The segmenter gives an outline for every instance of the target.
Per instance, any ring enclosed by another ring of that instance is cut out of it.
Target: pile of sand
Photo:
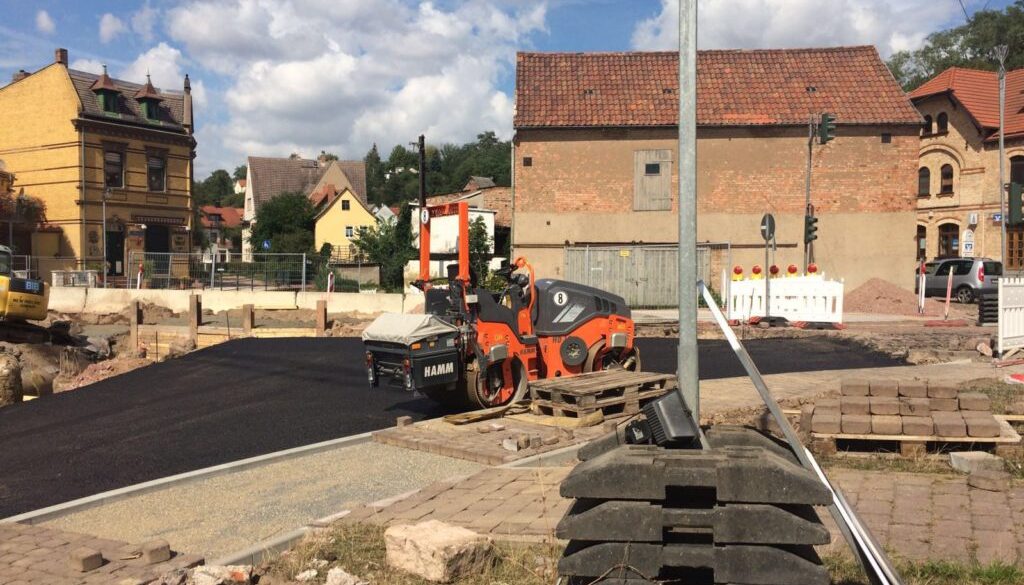
[[[844,312],[885,314],[914,316],[918,315],[918,296],[912,291],[901,288],[891,282],[877,278],[873,278],[846,294],[844,300]],[[925,316],[937,316],[943,313],[943,304],[933,299],[925,299]]]

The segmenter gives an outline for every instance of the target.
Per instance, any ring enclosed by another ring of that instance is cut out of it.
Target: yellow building
[[[34,73],[18,72],[11,83],[0,89],[0,155],[11,169],[17,169],[20,184],[46,203],[48,225],[60,230],[34,239],[33,255],[69,257],[98,268],[106,256],[109,274],[116,277],[130,271],[128,264],[130,252],[189,252],[191,245],[191,188],[195,147],[189,78],[185,75],[182,92],[155,89],[148,79],[144,86],[68,68],[67,50],[57,48],[54,62]]]
[[[330,244],[333,250],[332,257],[342,260],[350,259],[356,251],[351,243],[360,230],[375,225],[376,219],[372,212],[351,189],[345,188],[340,192],[320,198],[321,203],[315,219],[315,250],[320,251],[324,244]]]

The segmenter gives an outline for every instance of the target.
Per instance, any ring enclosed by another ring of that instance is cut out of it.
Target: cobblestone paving
[[[149,580],[175,569],[194,566],[203,563],[202,557],[177,553],[167,562],[148,565],[138,558],[138,547],[122,542],[97,538],[90,536],[24,524],[0,522],[0,585],[115,585],[127,579]],[[85,547],[101,552],[105,563],[98,568],[87,572],[77,572],[70,567],[70,552],[81,547]]]
[[[992,492],[968,487],[964,476],[881,472],[834,469],[828,472],[832,481],[839,485],[866,524],[887,549],[909,560],[945,560],[1013,563],[1024,558],[1024,486],[1020,482],[1008,492]],[[558,495],[558,484],[570,470],[565,468],[487,469],[460,482],[435,484],[408,498],[380,509],[362,508],[353,511],[344,521],[369,521],[383,524],[414,523],[430,519],[441,520],[502,539],[515,540],[533,540],[553,538],[554,529],[570,503]],[[833,535],[833,549],[844,550],[846,545],[825,509],[819,513]]]

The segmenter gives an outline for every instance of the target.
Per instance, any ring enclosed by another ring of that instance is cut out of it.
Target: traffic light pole
[[[805,216],[810,212],[811,206],[811,182],[813,145],[815,133],[815,116],[812,114],[809,121],[809,131],[807,145],[807,163],[805,181]],[[808,266],[811,260],[812,243],[807,241],[805,236],[803,253],[804,259],[804,273],[806,274]]]

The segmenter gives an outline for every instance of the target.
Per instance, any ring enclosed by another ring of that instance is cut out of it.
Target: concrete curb
[[[34,524],[122,499],[140,495],[169,487],[245,470],[267,464],[338,448],[347,447],[369,442],[372,438],[372,433],[368,432],[270,453],[128,486],[2,519],[0,522],[15,522]]]

